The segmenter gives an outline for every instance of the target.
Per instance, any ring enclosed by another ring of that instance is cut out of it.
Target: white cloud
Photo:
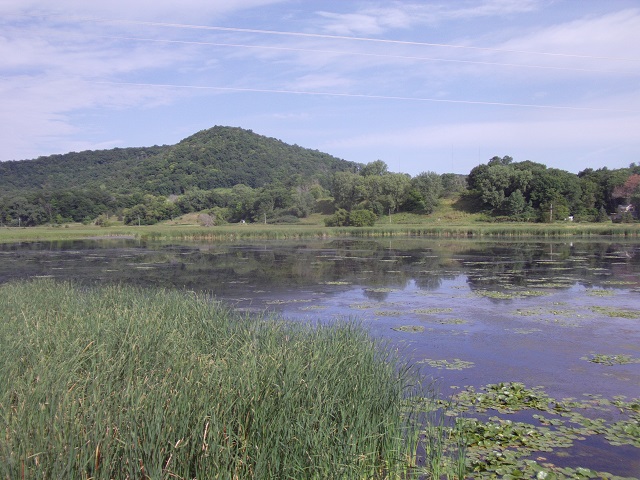
[[[535,29],[497,45],[495,48],[533,53],[526,58],[534,58],[538,61],[552,59],[565,66],[577,66],[585,65],[603,70],[614,69],[623,72],[633,71],[637,75],[640,61],[637,48],[640,43],[640,9],[629,9],[600,16],[588,16],[572,21]],[[549,53],[554,55],[535,55],[535,52]],[[516,57],[522,58],[524,54],[517,52]],[[571,56],[584,56],[588,58],[579,58]]]
[[[183,0],[179,2],[172,0],[121,0],[99,1],[73,0],[57,0],[53,2],[49,0],[4,0],[0,5],[0,14],[7,15],[22,14],[35,15],[50,14],[54,15],[77,16],[107,17],[111,19],[134,19],[176,21],[183,21],[187,19],[200,20],[209,17],[216,17],[247,9],[280,3],[286,0],[235,0],[231,1]]]
[[[600,116],[576,118],[535,120],[531,119],[503,121],[480,121],[431,125],[412,129],[380,132],[339,140],[331,143],[332,147],[351,148],[365,147],[404,148],[445,148],[451,146],[473,148],[480,146],[487,148],[497,146],[501,148],[530,148],[534,147],[559,148],[569,145],[578,146],[588,146],[628,144],[636,145],[635,132],[640,131],[640,115],[630,115],[611,118]]]
[[[388,2],[371,5],[350,13],[339,13],[324,11],[316,12],[324,20],[324,31],[339,35],[377,35],[392,29],[404,29],[422,25],[436,25],[448,20],[465,20],[486,17],[501,17],[518,13],[526,13],[539,8],[540,0],[486,0],[481,2],[476,2],[420,3],[391,2],[390,7]]]

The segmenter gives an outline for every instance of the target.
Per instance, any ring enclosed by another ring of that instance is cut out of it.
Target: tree
[[[501,165],[505,166],[510,164],[513,162],[513,158],[509,156],[505,156],[501,158],[497,156],[494,156],[489,160],[488,165],[490,166],[497,165]]]
[[[443,191],[442,196],[452,196],[464,191],[466,187],[466,180],[465,176],[452,173],[445,173],[440,176]]]
[[[443,188],[441,176],[433,172],[423,172],[411,179],[411,185],[420,196],[424,204],[423,211],[428,214],[433,212],[443,192]]]
[[[503,204],[504,211],[506,215],[513,217],[517,217],[523,214],[528,205],[526,200],[522,192],[518,189],[506,198]]]
[[[385,175],[389,173],[387,164],[381,160],[377,160],[367,164],[360,169],[360,174],[365,177],[370,176],[378,176]]]
[[[468,178],[469,188],[477,193],[484,204],[497,214],[503,210],[505,199],[518,190],[522,193],[527,191],[533,176],[529,170],[523,170],[516,168],[508,162],[495,157],[500,161],[495,161],[490,165],[481,165],[473,169]]]
[[[613,189],[612,196],[615,199],[620,199],[623,203],[627,204],[631,203],[631,197],[635,194],[637,190],[640,185],[640,175],[636,174],[631,174],[627,179],[622,185],[617,186]]]
[[[408,175],[399,173],[391,173],[381,177],[382,181],[382,194],[386,197],[385,199],[388,203],[388,208],[394,211],[397,211],[400,205],[404,202],[411,183],[410,177]]]
[[[332,193],[335,201],[336,207],[340,209],[351,210],[355,205],[361,201],[362,189],[361,184],[363,180],[363,176],[349,172],[338,172],[334,175]]]

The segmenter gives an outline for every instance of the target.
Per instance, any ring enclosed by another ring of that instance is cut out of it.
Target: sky
[[[576,173],[587,168],[623,168],[640,161],[640,2],[636,0],[442,0],[438,1],[262,0],[55,0],[1,0],[0,15],[0,162],[75,151],[174,144],[198,131],[218,125],[238,127],[362,164],[381,159],[395,172],[465,173],[494,156],[512,156],[515,162],[529,160]]]

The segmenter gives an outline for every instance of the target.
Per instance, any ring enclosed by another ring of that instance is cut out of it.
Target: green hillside
[[[60,155],[54,155],[31,160],[0,162],[0,190],[4,194],[98,188],[113,193],[126,193],[137,192],[158,195],[180,194],[197,187],[205,190],[242,184],[255,188],[298,174],[306,179],[315,179],[325,186],[334,172],[354,169],[358,165],[321,152],[287,144],[279,140],[256,134],[249,130],[231,127],[217,126],[197,133],[172,146],[156,146],[145,148],[117,148],[109,150],[77,152]]]

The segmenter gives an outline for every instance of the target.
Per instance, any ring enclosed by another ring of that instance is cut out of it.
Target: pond
[[[337,239],[271,242],[175,245],[116,239],[0,245],[0,283],[20,278],[50,277],[92,284],[118,282],[211,293],[234,309],[250,312],[276,312],[291,320],[329,322],[350,318],[362,323],[374,335],[388,340],[429,379],[436,379],[443,396],[458,395],[458,402],[474,387],[476,394],[488,385],[514,381],[529,388],[540,386],[551,399],[574,398],[595,407],[595,413],[584,405],[574,406],[585,417],[608,423],[602,428],[616,431],[614,440],[604,438],[593,424],[586,430],[586,420],[567,419],[582,428],[570,448],[528,456],[541,464],[591,469],[628,477],[640,477],[640,433],[638,407],[632,400],[640,396],[640,245],[630,242],[493,240],[489,241],[412,238],[387,240]],[[514,422],[548,422],[531,419],[535,411],[519,409],[509,417]],[[463,414],[486,420],[498,412],[491,410],[486,414],[468,411]],[[557,437],[567,433],[561,429],[554,432]]]

